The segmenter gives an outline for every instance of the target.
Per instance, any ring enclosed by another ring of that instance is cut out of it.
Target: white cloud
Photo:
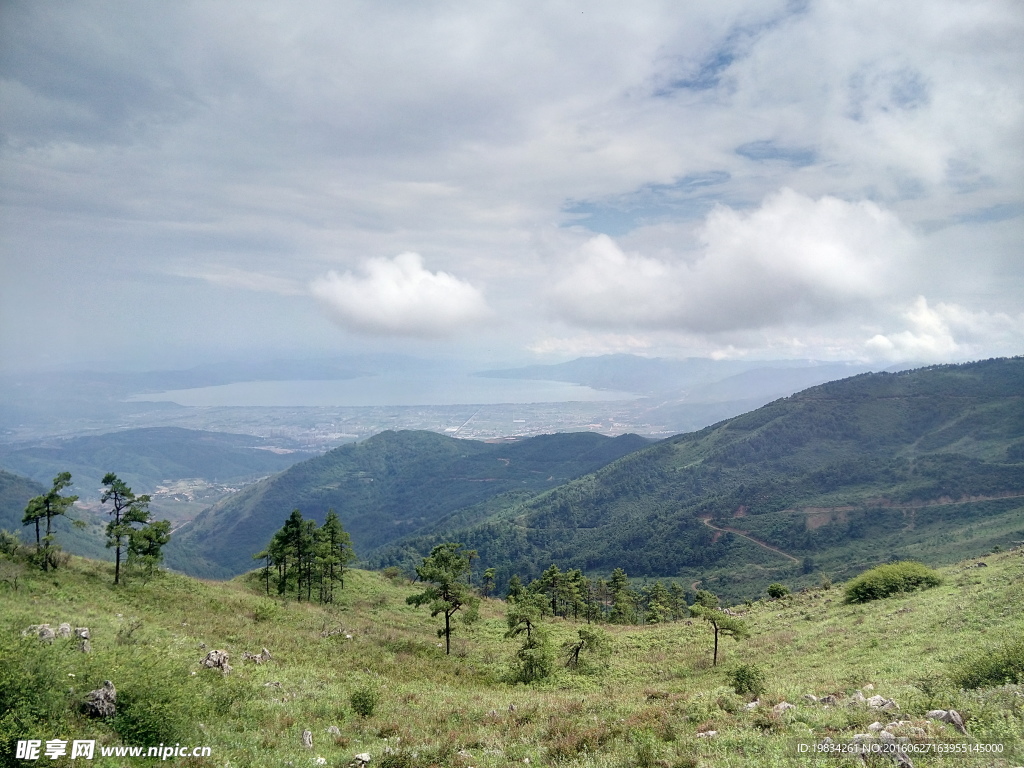
[[[491,313],[481,292],[471,284],[445,272],[433,273],[424,268],[420,254],[405,252],[392,259],[374,258],[367,261],[361,277],[348,272],[340,275],[333,271],[311,282],[310,290],[337,323],[348,329],[373,335],[431,338],[446,336],[488,318]]]
[[[865,349],[872,358],[898,361],[933,362],[965,359],[999,354],[1008,355],[1020,354],[1024,347],[1024,314],[1014,317],[1005,313],[974,312],[955,304],[939,303],[933,308],[929,306],[925,297],[919,296],[903,315],[908,328],[902,331],[888,334],[877,334],[864,343]]]
[[[579,325],[612,328],[671,329],[711,333],[773,326],[792,321],[817,321],[855,314],[892,290],[892,278],[914,247],[914,238],[895,216],[871,202],[849,203],[830,196],[814,200],[786,188],[768,197],[758,209],[746,214],[721,205],[710,214],[699,231],[700,249],[692,259],[655,259],[624,251],[610,238],[603,235],[591,239],[575,253],[573,266],[555,284],[550,294],[557,314]]]

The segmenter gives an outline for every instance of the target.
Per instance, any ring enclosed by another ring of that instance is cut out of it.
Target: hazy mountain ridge
[[[191,573],[220,576],[236,574],[252,567],[251,555],[263,548],[293,508],[320,521],[329,509],[336,509],[351,537],[359,555],[422,529],[450,513],[514,490],[531,494],[563,483],[650,443],[634,434],[611,438],[592,433],[561,433],[514,441],[486,442],[457,439],[427,431],[388,431],[355,445],[347,445],[306,461],[221,501],[180,530],[168,551],[171,565]]]
[[[444,527],[431,537],[405,541],[374,560],[376,564],[405,563],[438,540],[458,540],[479,551],[483,563],[498,567],[506,578],[513,572],[532,577],[549,564],[606,572],[621,565],[632,575],[692,577],[713,569],[748,571],[744,578],[770,579],[803,567],[808,557],[838,573],[897,556],[931,550],[933,558],[951,562],[963,551],[1024,537],[1024,464],[1024,357],[896,373],[864,374],[813,388],[700,431],[668,439],[535,498],[516,502],[473,525]],[[969,524],[974,534],[960,533],[961,546],[940,545],[938,540]],[[810,515],[805,509],[833,509]]]
[[[157,484],[170,480],[199,477],[222,482],[248,479],[278,472],[307,457],[310,453],[274,452],[281,441],[272,442],[247,435],[184,429],[176,427],[154,427],[58,440],[45,440],[34,444],[0,446],[0,466],[46,484],[60,471],[71,471],[81,495],[98,496],[99,481],[106,472],[114,471],[139,493],[150,493]]]
[[[868,366],[852,363],[825,363],[808,360],[775,360],[763,361],[690,358],[679,360],[660,358],[648,358],[627,354],[614,354],[591,357],[584,357],[558,364],[525,366],[519,368],[483,371],[475,374],[482,377],[563,381],[604,389],[620,390],[651,395],[673,394],[692,402],[714,402],[771,396],[869,370]]]

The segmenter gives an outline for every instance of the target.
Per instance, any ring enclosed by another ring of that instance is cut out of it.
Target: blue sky
[[[315,356],[372,350],[495,361],[553,361],[610,351],[653,355],[939,362],[1024,353],[1024,48],[1024,12],[1015,0],[904,2],[608,2],[398,2],[12,2],[0,4],[0,370],[102,363],[135,367],[191,365],[225,357]]]

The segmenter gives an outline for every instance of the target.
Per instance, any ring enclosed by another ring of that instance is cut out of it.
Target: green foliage
[[[706,608],[717,608],[719,605],[719,598],[712,592],[708,590],[702,589],[696,592],[694,608],[700,606]]]
[[[300,511],[295,509],[275,534],[265,549],[253,555],[253,559],[264,561],[261,577],[267,595],[271,595],[271,584],[275,584],[277,594],[283,597],[294,594],[297,600],[312,600],[314,593],[321,604],[334,602],[336,584],[344,589],[344,576],[355,556],[349,535],[344,529],[334,510],[329,510],[323,526],[317,527],[315,520],[304,519]]]
[[[469,552],[463,550],[460,543],[446,543],[435,547],[416,570],[418,579],[431,585],[421,593],[409,596],[405,602],[418,607],[428,603],[432,616],[444,614],[445,626],[438,630],[438,636],[445,638],[446,656],[451,652],[451,617],[465,606],[469,616],[474,616],[479,600],[464,581],[468,577],[470,570]]]
[[[114,473],[107,473],[102,480],[104,488],[101,498],[101,504],[112,503],[109,514],[113,517],[106,527],[106,547],[115,549],[115,568],[114,583],[118,584],[121,580],[122,551],[126,542],[130,542],[132,537],[136,535],[136,524],[147,525],[151,523],[149,508],[150,499],[148,495],[136,496],[130,487]],[[169,524],[161,529],[151,530],[149,535],[143,538],[137,546],[151,553],[148,557],[152,563],[152,553],[156,552],[156,562],[159,562],[159,553],[163,544],[159,542],[165,537],[169,538]]]
[[[766,689],[766,677],[762,668],[752,664],[742,664],[727,675],[736,693],[741,695],[748,694],[757,696],[763,694]]]
[[[359,717],[368,718],[372,716],[376,710],[380,699],[380,694],[378,689],[375,685],[367,683],[357,688],[349,695],[349,702],[352,709]]]
[[[596,626],[580,627],[577,631],[578,639],[568,641],[563,644],[563,652],[566,657],[566,667],[582,673],[595,673],[603,669],[606,665],[611,653],[612,642],[607,632]]]
[[[151,520],[140,528],[134,528],[129,532],[128,547],[128,558],[127,563],[129,571],[140,574],[147,580],[153,577],[163,559],[163,548],[170,540],[170,522],[166,520]]]
[[[506,622],[508,629],[505,636],[509,638],[514,638],[525,632],[529,638],[534,629],[539,625],[541,618],[549,608],[546,597],[541,594],[524,592],[517,597],[509,599],[507,603]]]
[[[712,627],[714,638],[713,666],[717,666],[719,643],[720,636],[731,637],[738,640],[749,636],[749,630],[744,622],[721,611],[697,603],[691,608],[691,612],[705,621]]]
[[[175,565],[199,576],[230,577],[250,568],[249,556],[272,537],[280,511],[297,507],[320,523],[330,508],[341,509],[355,548],[363,553],[417,533],[441,519],[451,520],[478,504],[485,504],[508,492],[535,494],[550,489],[552,481],[563,482],[596,469],[649,443],[636,435],[611,438],[591,433],[567,433],[539,436],[510,443],[496,444],[452,438],[431,431],[386,431],[358,443],[345,445],[311,459],[223,500],[184,530],[175,545],[179,558]],[[441,537],[417,548],[416,554],[398,553],[390,559],[379,558],[368,563],[376,569],[395,564],[409,571],[435,544],[464,538]],[[245,531],[224,523],[245,518]],[[541,572],[530,570],[530,579]]]
[[[113,727],[126,743],[138,744],[183,743],[194,737],[200,718],[206,710],[205,687],[189,675],[189,670],[181,664],[153,657],[140,650],[133,665],[133,674],[126,680],[114,680],[117,691],[116,713],[113,719]],[[206,672],[204,679],[220,673]]]
[[[954,664],[950,670],[950,677],[955,684],[962,688],[973,689],[982,687],[1024,683],[1024,638],[1018,638],[1004,642],[998,646],[974,653]]]
[[[789,596],[792,592],[785,585],[776,582],[769,585],[766,590],[769,597],[776,600]]]
[[[51,490],[45,494],[32,498],[28,503],[22,521],[24,525],[34,524],[36,543],[36,559],[42,570],[47,571],[59,564],[58,548],[54,541],[53,520],[58,517],[65,516],[78,498],[78,496],[62,496],[60,492],[72,484],[71,474],[65,471],[58,474],[53,480]],[[45,537],[40,538],[40,522],[45,519],[46,523]]]
[[[846,601],[850,603],[861,603],[888,597],[898,594],[936,586],[943,581],[937,572],[921,563],[912,561],[904,561],[879,566],[863,573],[848,584],[845,590]]]
[[[531,683],[545,679],[552,674],[554,667],[554,654],[546,631],[542,628],[536,628],[527,638],[515,654],[511,677],[513,682]]]
[[[0,637],[0,763],[17,765],[12,757],[9,763],[4,763],[6,748],[16,740],[43,728],[62,729],[69,723],[69,699],[67,693],[67,674],[58,648],[40,643],[35,637],[22,638],[5,631]]]

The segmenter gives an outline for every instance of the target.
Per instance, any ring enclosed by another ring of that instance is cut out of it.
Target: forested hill
[[[715,590],[739,595],[778,578],[820,578],[819,568],[839,578],[893,557],[914,557],[933,562],[951,561],[1024,536],[1024,357],[901,372],[865,374],[815,387],[697,432],[670,438],[533,499],[505,506],[467,525],[465,515],[441,522],[430,536],[407,540],[374,563],[407,565],[438,540],[457,540],[479,551],[481,567],[495,566],[504,579],[513,573],[532,578],[551,563],[602,574],[621,566],[632,576],[673,576],[716,581]]]
[[[591,433],[564,433],[496,443],[457,439],[425,431],[388,431],[355,445],[347,445],[296,465],[219,502],[175,533],[167,557],[171,566],[196,575],[219,577],[234,575],[254,567],[250,556],[264,547],[293,509],[320,522],[331,507],[337,511],[359,555],[406,535],[413,534],[452,512],[510,493],[527,498],[603,466],[651,442],[634,434],[611,438]]]
[[[5,529],[11,531],[20,531],[22,527],[22,519],[29,500],[46,492],[44,486],[28,478],[0,470],[0,529]]]

